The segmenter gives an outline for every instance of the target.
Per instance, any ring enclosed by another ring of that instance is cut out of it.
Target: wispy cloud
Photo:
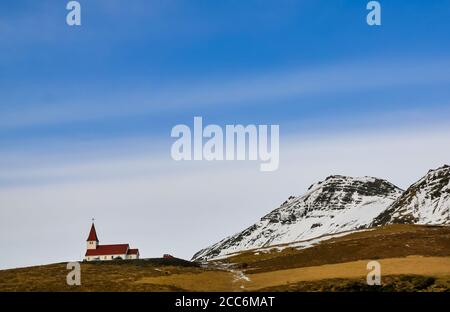
[[[342,64],[334,66],[297,70],[262,72],[252,75],[223,78],[213,78],[207,81],[200,81],[195,83],[182,81],[172,85],[158,86],[152,85],[146,86],[141,82],[133,86],[122,87],[100,95],[93,87],[87,87],[87,92],[71,93],[52,104],[33,105],[32,101],[26,105],[10,107],[4,106],[0,114],[0,128],[7,129],[32,126],[62,124],[69,122],[90,121],[100,120],[145,114],[152,115],[169,114],[173,112],[191,111],[196,109],[209,110],[221,107],[230,108],[254,105],[259,105],[258,101],[270,101],[275,105],[282,99],[308,95],[320,96],[382,89],[386,90],[403,87],[431,86],[435,84],[450,84],[450,72],[446,69],[450,67],[450,60],[419,62],[374,62]]]

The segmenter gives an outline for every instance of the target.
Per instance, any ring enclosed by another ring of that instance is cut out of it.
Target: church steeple
[[[89,235],[87,239],[87,249],[96,249],[99,242],[96,231],[95,226],[93,221],[92,224],[89,234]]]

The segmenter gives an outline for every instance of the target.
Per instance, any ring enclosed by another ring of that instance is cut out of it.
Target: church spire
[[[92,224],[87,241],[96,241],[97,243],[99,242],[96,231],[95,226],[93,221]],[[94,219],[93,220],[94,222]]]

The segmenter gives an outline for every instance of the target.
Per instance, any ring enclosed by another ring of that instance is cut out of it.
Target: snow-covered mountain
[[[342,176],[330,176],[324,181],[311,185],[306,193],[300,197],[291,197],[278,208],[263,217],[260,221],[241,232],[236,234],[200,251],[193,256],[193,260],[209,259],[244,250],[311,239],[324,235],[354,230],[368,227],[376,217],[386,210],[389,206],[401,196],[402,190],[387,181],[370,177],[355,178]]]
[[[377,226],[398,223],[441,225],[450,225],[450,166],[446,165],[435,170],[431,170],[421,179],[408,188],[405,192],[387,181],[370,177],[356,178],[341,176],[330,176],[324,181],[313,184],[302,197],[291,197],[278,208],[263,217],[260,221],[241,232],[236,234],[200,251],[193,256],[193,260],[210,259],[246,250],[315,239],[320,239],[324,236]]]
[[[375,226],[397,223],[440,225],[446,224],[450,224],[450,166],[446,165],[435,170],[431,170],[421,179],[406,190],[401,197],[393,203],[390,207],[374,220],[372,225]]]

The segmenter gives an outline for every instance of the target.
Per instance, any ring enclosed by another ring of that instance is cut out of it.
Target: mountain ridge
[[[262,217],[259,221],[240,232],[223,239],[217,243],[201,250],[192,256],[192,260],[208,260],[247,250],[312,239],[327,235],[370,228],[383,225],[399,223],[441,225],[439,224],[450,224],[450,166],[446,165],[439,168],[430,170],[426,175],[410,186],[407,190],[403,190],[386,180],[367,176],[361,177],[351,177],[340,175],[331,175],[324,180],[312,184],[302,196],[291,196],[277,208]],[[419,200],[414,200],[414,194],[421,194]]]
[[[324,180],[313,184],[309,187],[305,194],[297,197],[291,196],[277,208],[265,215],[260,220],[243,231],[226,238],[211,246],[196,253],[192,259],[208,259],[243,250],[310,239],[323,235],[348,231],[367,227],[382,211],[399,197],[403,191],[393,184],[385,180],[372,177],[351,177],[339,175],[331,175]]]
[[[429,170],[426,175],[413,184],[383,213],[374,220],[371,226],[377,226],[391,224],[421,224],[435,225],[450,224],[450,166],[445,165],[436,169]]]

